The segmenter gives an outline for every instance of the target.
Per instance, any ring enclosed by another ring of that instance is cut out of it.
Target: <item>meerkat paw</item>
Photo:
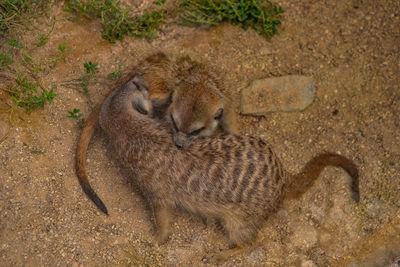
[[[159,232],[156,237],[156,242],[157,240],[158,245],[162,245],[166,243],[167,242],[170,235],[170,231],[164,231],[163,233]]]

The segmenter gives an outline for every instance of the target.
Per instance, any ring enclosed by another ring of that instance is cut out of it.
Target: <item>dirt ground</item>
[[[57,96],[51,104],[29,115],[19,114],[25,121],[18,120],[7,139],[0,144],[0,266],[186,266],[211,265],[202,257],[227,248],[226,240],[221,230],[178,211],[169,243],[161,246],[156,245],[151,217],[145,203],[129,182],[130,178],[108,151],[107,141],[101,130],[96,132],[88,152],[88,171],[92,185],[108,207],[111,216],[102,215],[82,192],[74,171],[75,145],[80,131],[75,121],[67,118],[67,111],[78,108],[87,116],[96,103],[112,88],[114,82],[105,79],[108,73],[117,70],[118,62],[123,61],[123,71],[127,71],[146,55],[158,50],[171,54],[188,54],[197,60],[211,65],[219,71],[227,85],[226,94],[232,97],[239,113],[240,90],[256,79],[294,74],[303,74],[314,78],[317,90],[315,102],[303,112],[276,113],[261,117],[239,116],[242,134],[262,136],[271,144],[289,171],[296,172],[312,157],[322,151],[337,152],[354,160],[360,169],[360,203],[355,203],[349,195],[349,177],[341,169],[327,168],[313,187],[300,201],[290,203],[266,222],[259,235],[262,242],[255,250],[226,261],[222,266],[389,266],[400,254],[400,2],[395,0],[381,1],[358,0],[318,1],[283,0],[279,2],[286,11],[278,34],[270,42],[252,30],[244,31],[239,27],[226,24],[211,28],[193,28],[172,24],[153,43],[129,37],[113,45],[100,37],[100,22],[58,20],[47,45],[34,50],[35,57],[53,55],[58,45],[64,41],[71,50],[65,63],[61,63],[40,80],[48,88],[55,84]],[[83,63],[88,61],[99,63],[98,81],[90,85],[88,96],[67,85],[83,73]],[[0,121],[0,133],[7,133],[7,117],[3,114]],[[60,6],[52,11],[59,19],[66,15]],[[41,32],[41,25],[32,29],[32,37]],[[147,8],[151,1],[145,1],[141,8]],[[8,98],[1,92],[2,100]]]

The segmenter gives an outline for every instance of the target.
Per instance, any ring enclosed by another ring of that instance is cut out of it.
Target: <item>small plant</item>
[[[52,69],[54,68],[59,61],[66,62],[66,53],[71,51],[70,49],[66,49],[66,44],[65,42],[61,44],[60,44],[57,49],[58,50],[57,54],[58,55],[53,58],[46,59],[42,58],[38,59],[24,52],[21,53],[21,64],[28,68],[30,71],[35,72],[43,72],[45,71],[47,66],[48,66]]]
[[[217,25],[224,21],[228,21],[235,25],[240,24],[246,31],[249,26],[269,39],[275,34],[277,33],[277,26],[281,24],[279,19],[282,13],[284,12],[282,8],[274,4],[267,0],[254,0],[250,1],[246,0],[220,0],[216,1],[208,0],[185,0],[180,4],[181,12],[180,18],[183,24],[190,24],[199,25],[203,24],[210,25]]]
[[[36,45],[39,47],[46,45],[48,41],[48,39],[50,35],[54,29],[55,24],[57,20],[55,18],[52,23],[51,29],[49,30],[50,31],[44,34],[40,34],[34,38],[40,42]]]
[[[84,17],[89,18],[98,17],[102,19],[103,25],[103,29],[101,32],[103,38],[113,43],[117,40],[122,40],[124,35],[129,34],[133,30],[134,26],[134,19],[129,16],[129,10],[122,10],[120,6],[120,2],[113,0],[92,0],[88,1],[74,0],[67,0],[66,2],[65,9],[70,12],[75,12]]]
[[[7,54],[1,53],[0,51],[0,70],[3,70],[7,68],[9,64],[13,63],[15,61],[12,58],[12,53],[10,49]]]
[[[89,82],[88,79],[86,79],[87,76],[86,75],[82,75],[81,80],[83,81],[80,84],[80,88],[81,86],[82,90],[85,94],[89,92],[88,89]]]
[[[21,55],[21,64],[31,71],[32,72],[44,72],[46,69],[41,61],[42,60],[39,60],[30,55],[23,52]]]
[[[2,91],[9,94],[12,102],[4,101],[8,108],[0,111],[9,114],[9,121],[10,127],[5,136],[0,138],[0,143],[6,139],[11,131],[14,117],[16,110],[22,109],[29,113],[34,110],[43,107],[48,103],[52,102],[56,95],[53,89],[43,87],[41,83],[41,73],[48,69],[47,64],[51,61],[52,65],[59,60],[65,60],[64,54],[61,50],[57,59],[35,58],[32,54],[33,50],[30,46],[30,38],[22,38],[30,34],[28,32],[32,24],[33,19],[47,17],[51,1],[45,0],[0,0],[0,37],[2,45],[0,53],[0,70],[3,74],[10,82],[5,83],[0,89]],[[51,32],[53,31],[56,20],[52,20],[51,30],[45,34],[41,34],[36,38],[39,42],[39,46],[45,45]],[[38,155],[45,152],[37,151]],[[33,46],[35,46],[35,40],[33,40]],[[8,52],[5,47],[8,46]],[[65,46],[63,51],[66,52]]]
[[[68,111],[69,115],[66,117],[69,118],[76,119],[77,121],[77,125],[78,123],[79,128],[83,128],[83,127],[85,120],[83,117],[82,119],[83,115],[84,114],[80,113],[80,110],[78,109],[74,108],[73,111]]]
[[[121,69],[123,65],[123,63],[121,60],[118,64],[118,70],[107,75],[107,79],[111,80],[118,79],[121,77]]]
[[[66,42],[63,42],[63,43],[59,45],[57,49],[59,52],[59,54],[57,58],[58,60],[62,60],[65,64],[66,61],[65,56],[66,58],[66,53],[71,52],[71,49],[66,49]]]
[[[86,73],[90,74],[94,74],[93,75],[97,72],[98,72],[99,68],[98,70],[98,63],[94,64],[90,61],[85,63],[84,64],[84,68],[86,69]]]
[[[142,16],[137,18],[136,21],[136,28],[133,32],[133,34],[137,37],[141,38],[145,38],[147,41],[151,42],[153,39],[158,38],[156,31],[163,25],[164,21],[164,11],[162,8],[161,12],[155,11],[150,12],[152,13],[145,12]]]
[[[84,93],[88,93],[88,86],[91,80],[97,80],[96,74],[99,70],[97,66],[98,66],[98,64],[94,64],[90,61],[85,63],[84,64],[84,68],[86,69],[86,73],[84,73],[81,77],[81,81],[80,86],[82,89]]]
[[[71,50],[72,49],[67,49],[66,51],[66,42],[63,42],[63,43],[59,45],[57,49],[63,54],[67,52],[70,52]],[[65,60],[64,61],[65,63]]]
[[[70,49],[66,49],[66,42],[63,42],[63,43],[59,45],[57,49],[58,51],[58,55],[54,58],[49,60],[49,63],[52,63],[50,67],[51,69],[55,68],[56,65],[59,60],[63,61],[65,64],[66,60],[66,53],[70,52],[72,50]]]
[[[16,48],[23,48],[23,47],[20,43],[18,39],[12,39],[12,38],[8,41],[8,45]]]
[[[13,31],[13,32],[29,25],[29,23],[33,18],[38,17],[43,14],[49,1],[37,0],[0,0],[0,37],[5,36],[10,32]]]
[[[28,144],[27,143],[23,143],[23,145],[33,154],[42,155],[46,154],[44,153],[46,152],[38,149],[36,149],[32,147]]]
[[[37,82],[31,82],[24,76],[19,75],[16,80],[17,88],[15,88],[10,90],[6,89],[2,89],[10,94],[14,103],[15,107],[23,107],[27,112],[31,112],[33,110],[44,106],[46,102],[50,104],[56,95],[52,89],[49,91],[42,89],[40,93],[38,89],[39,87]]]
[[[48,40],[48,35],[44,34],[39,34],[41,35],[35,36],[35,38],[38,42],[39,41],[37,45],[39,47],[46,45]]]
[[[131,17],[127,9],[123,10],[120,6],[120,2],[115,0],[91,0],[87,1],[77,0],[66,0],[65,10],[76,13],[87,18],[92,18],[96,17],[101,18],[103,25],[103,29],[101,32],[103,38],[113,43],[117,40],[122,41],[125,35],[134,35],[140,38],[145,38],[150,41],[158,36],[154,33],[164,24],[164,8],[162,7],[160,11],[145,12],[141,17]],[[163,6],[166,0],[154,1],[154,4],[158,6]]]
[[[116,2],[112,0],[106,0],[101,8],[102,12],[101,18],[104,24],[104,28],[101,32],[103,38],[113,43],[117,40],[123,40],[123,35],[128,35],[134,30],[134,26],[135,22],[133,18],[129,16],[129,10],[122,10],[120,7],[120,2]]]

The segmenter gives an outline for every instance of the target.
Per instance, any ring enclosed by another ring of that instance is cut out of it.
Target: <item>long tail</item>
[[[343,156],[337,154],[331,153],[324,153],[315,157],[308,162],[300,173],[296,174],[291,177],[291,183],[286,191],[286,199],[297,199],[311,187],[319,176],[323,169],[328,166],[342,167],[352,178],[351,186],[351,190],[352,198],[358,203],[360,199],[359,190],[359,182],[358,169],[356,165],[349,159]]]
[[[79,138],[76,151],[76,173],[80,184],[83,190],[86,194],[96,205],[101,211],[108,215],[108,211],[105,205],[102,201],[94,191],[90,185],[86,172],[86,155],[87,149],[95,128],[98,123],[101,105],[98,105],[91,113],[85,123]]]

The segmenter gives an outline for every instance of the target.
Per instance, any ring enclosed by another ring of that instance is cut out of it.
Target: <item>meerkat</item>
[[[149,97],[154,108],[153,115],[161,119],[167,118],[174,132],[173,137],[177,146],[182,149],[188,145],[192,140],[200,136],[206,136],[213,135],[219,127],[225,133],[238,134],[237,126],[234,112],[228,100],[220,92],[224,85],[209,68],[187,56],[181,56],[174,60],[168,57],[163,52],[158,52],[147,57],[137,65],[127,78],[131,79],[133,73],[141,73],[144,81],[144,85],[149,89]],[[75,168],[78,179],[83,190],[86,194],[103,212],[107,213],[106,207],[91,188],[86,173],[86,155],[89,143],[97,124],[101,103],[92,110],[83,127],[77,144]],[[119,83],[126,83],[126,79]]]
[[[174,90],[172,94],[172,101],[167,111],[166,119],[169,121],[172,127],[173,139],[176,146],[181,149],[185,149],[196,138],[213,135],[219,127],[227,133],[232,134],[239,134],[236,123],[234,111],[228,100],[221,92],[223,88],[223,84],[221,80],[209,66],[198,63],[179,73],[178,83],[174,86]]]
[[[164,53],[158,52],[147,57],[137,65],[134,71],[140,72],[146,82],[146,87],[151,89],[149,96],[153,101],[154,107],[157,107],[158,114],[164,114],[166,109],[168,106],[171,93],[169,89],[173,86],[167,82],[173,81],[173,76],[175,76],[175,72],[171,66],[171,61]],[[98,123],[99,113],[102,103],[101,101],[92,111],[86,120],[77,143],[75,163],[76,173],[80,184],[84,192],[104,213],[109,214],[104,204],[91,187],[89,183],[86,171],[86,155],[89,144],[94,131]],[[128,80],[132,79],[132,73],[127,76],[129,77],[120,82],[119,85],[125,84]]]
[[[151,118],[152,106],[148,91],[138,74],[130,81],[119,87],[107,97],[100,111],[99,124],[109,138],[120,161],[126,166],[135,170],[134,180],[151,206],[154,214],[158,242],[162,244],[168,239],[172,217],[171,210],[178,207],[204,218],[218,221],[226,232],[230,247],[246,247],[254,241],[260,228],[267,217],[273,213],[285,198],[297,198],[310,188],[321,172],[327,166],[335,166],[343,168],[352,178],[351,188],[353,198],[359,202],[358,169],[352,161],[338,154],[326,153],[317,156],[310,160],[299,174],[291,175],[283,167],[280,161],[269,145],[260,138],[231,135],[219,135],[195,139],[184,151],[175,146],[171,137],[171,129]]]

